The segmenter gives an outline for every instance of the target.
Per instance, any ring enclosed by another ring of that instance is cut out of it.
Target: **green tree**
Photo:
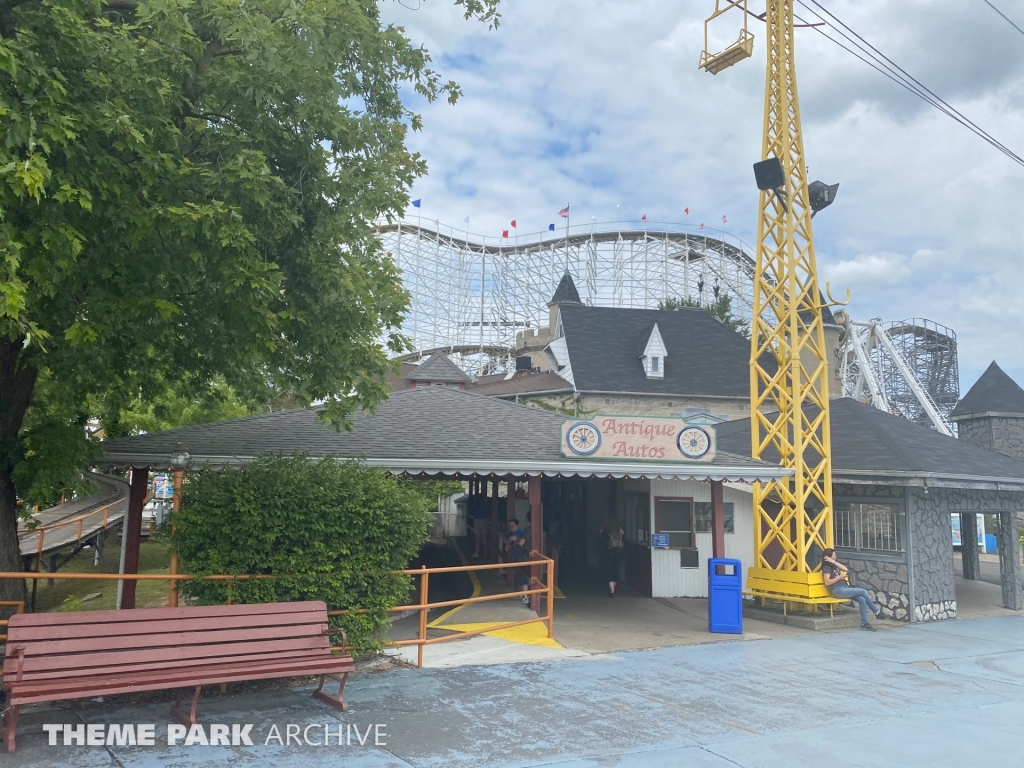
[[[728,327],[746,337],[750,339],[750,326],[749,321],[733,314],[730,296],[723,293],[711,302],[704,302],[688,297],[677,298],[671,297],[659,301],[658,310],[676,310],[685,308],[702,309]]]
[[[437,501],[382,471],[358,463],[327,458],[318,461],[302,456],[263,456],[244,468],[190,475],[172,536],[184,571],[193,574],[280,574],[283,578],[238,580],[231,585],[223,581],[192,581],[182,584],[182,592],[205,604],[224,604],[229,594],[234,602],[324,600],[331,610],[366,608],[371,612],[346,616],[331,623],[344,626],[352,643],[363,649],[377,644],[388,617],[387,610],[409,597],[410,579],[390,572],[407,568],[425,539]]]
[[[194,388],[222,379],[245,401],[268,401],[282,393],[296,402],[324,401],[327,417],[340,425],[358,404],[371,407],[385,397],[390,354],[406,346],[397,329],[408,302],[396,268],[373,234],[373,221],[405,210],[411,181],[425,172],[425,160],[405,147],[406,134],[422,122],[400,99],[403,87],[427,100],[458,98],[459,88],[432,71],[427,51],[412,44],[400,27],[381,24],[376,0],[29,0],[0,0],[0,361],[0,571],[20,570],[16,530],[18,494],[30,490],[14,478],[43,476],[20,465],[48,462],[51,482],[75,476],[87,451],[83,429],[91,401],[125,403],[160,392],[167,381],[189,381]],[[467,17],[497,24],[496,0],[455,0]],[[81,450],[64,452],[65,462],[55,462],[56,442],[78,439]],[[11,583],[0,582],[0,599],[20,593]]]

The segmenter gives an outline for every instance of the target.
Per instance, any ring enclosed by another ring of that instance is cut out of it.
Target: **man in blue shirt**
[[[519,527],[519,519],[513,518],[508,521],[508,531],[505,538],[506,546],[509,551],[512,562],[523,562],[530,559],[529,533]],[[520,585],[520,591],[528,590],[529,580],[529,575],[526,567],[514,568],[516,583]],[[529,595],[524,595],[522,599],[524,603],[529,604]]]

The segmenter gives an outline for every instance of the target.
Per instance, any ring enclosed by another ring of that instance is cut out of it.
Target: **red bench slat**
[[[42,670],[23,671],[21,684],[51,680],[60,680],[74,683],[79,679],[136,672],[141,673],[181,669],[196,669],[214,666],[222,661],[226,663],[243,662],[259,662],[279,660],[285,662],[294,659],[330,657],[332,652],[304,649],[263,652],[254,654],[245,654],[239,651],[238,655],[218,657],[211,660],[196,659],[185,662],[178,660],[162,660],[128,664],[122,663],[99,667],[82,667]]]
[[[30,656],[77,654],[123,649],[187,647],[191,645],[204,645],[272,639],[315,637],[325,638],[327,626],[326,622],[315,625],[279,625],[271,627],[243,628],[224,630],[120,636],[74,640],[35,641],[26,644],[26,659]],[[22,644],[21,639],[9,636],[8,642]]]
[[[136,635],[238,628],[254,628],[264,626],[281,626],[283,616],[279,613],[254,614],[243,615],[178,618],[162,620],[136,621],[105,622],[87,624],[15,626],[8,631],[11,641],[33,640],[86,639],[84,638]],[[309,610],[286,615],[286,623],[301,623],[318,624],[323,622],[324,611]]]
[[[303,601],[291,603],[244,604],[215,606],[189,606],[170,608],[132,609],[133,618],[127,619],[123,610],[112,610],[29,614],[17,614],[11,617],[10,626],[33,626],[100,623],[109,622],[114,624],[140,621],[195,617],[298,613],[311,610],[326,612],[326,604],[322,601]]]
[[[325,638],[305,637],[276,641],[264,641],[248,644],[238,642],[230,644],[192,645],[175,648],[128,650],[69,656],[26,656],[22,669],[35,671],[65,669],[74,666],[85,666],[93,668],[129,663],[156,661],[171,661],[186,662],[197,659],[215,659],[219,657],[239,655],[246,652],[255,653],[284,650],[303,649],[313,652],[327,649]],[[5,664],[5,682],[12,669],[16,674],[17,660],[9,658]]]
[[[209,685],[263,679],[271,679],[304,675],[339,674],[352,671],[347,667],[329,668],[322,664],[320,666],[312,665],[306,670],[279,669],[256,673],[249,671],[240,671],[223,674],[215,674],[199,679],[167,682],[163,681],[154,681],[131,685],[123,685],[111,687],[96,687],[88,690],[61,692],[48,692],[32,694],[22,697],[16,692],[12,695],[10,704],[18,706],[33,703],[67,699],[86,698],[99,695],[111,695],[172,688],[192,687],[196,685]]]

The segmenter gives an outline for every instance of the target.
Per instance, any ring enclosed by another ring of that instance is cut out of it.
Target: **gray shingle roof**
[[[446,354],[440,353],[434,353],[405,377],[408,381],[427,381],[453,383],[470,381],[470,377],[450,360]]]
[[[985,478],[1005,480],[1024,485],[1024,464],[999,454],[985,450],[861,403],[850,397],[830,401],[831,436],[833,475],[896,474],[910,478],[937,475],[953,478]],[[716,427],[719,449],[751,455],[750,420],[742,419],[721,424]],[[770,449],[762,458],[777,463],[779,455]]]
[[[686,308],[672,311],[566,305],[560,309],[565,338],[576,387],[579,391],[632,392],[736,397],[749,398],[749,368],[750,342],[702,310]],[[644,343],[656,322],[667,350],[663,379],[648,379],[636,351],[642,337]]]
[[[560,281],[548,304],[560,304],[571,303],[580,304],[582,303],[577,289],[569,272],[566,271]]]
[[[537,392],[572,392],[572,385],[567,381],[553,372],[539,372],[526,375],[516,376],[510,379],[500,377],[496,380],[483,381],[482,377],[477,384],[467,385],[467,391],[490,396],[501,396],[519,394],[527,394]]]
[[[175,444],[183,441],[196,466],[244,463],[259,454],[305,452],[312,456],[334,455],[360,458],[400,471],[439,471],[560,474],[622,472],[624,467],[646,468],[642,474],[667,477],[683,473],[698,479],[766,479],[778,469],[762,462],[720,451],[714,462],[702,465],[649,464],[624,462],[587,462],[563,457],[560,450],[563,415],[447,387],[420,387],[393,393],[373,414],[361,413],[354,418],[352,432],[339,432],[318,420],[314,409],[297,409],[227,421],[104,441],[104,464],[165,467]]]
[[[1024,414],[1024,390],[993,361],[988,368],[960,401],[952,412],[951,419],[956,420],[986,413]]]

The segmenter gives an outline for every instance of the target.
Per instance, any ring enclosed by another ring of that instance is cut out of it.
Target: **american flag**
[[[565,208],[561,209],[558,213],[559,216],[565,218],[569,219],[569,204],[567,204]]]

